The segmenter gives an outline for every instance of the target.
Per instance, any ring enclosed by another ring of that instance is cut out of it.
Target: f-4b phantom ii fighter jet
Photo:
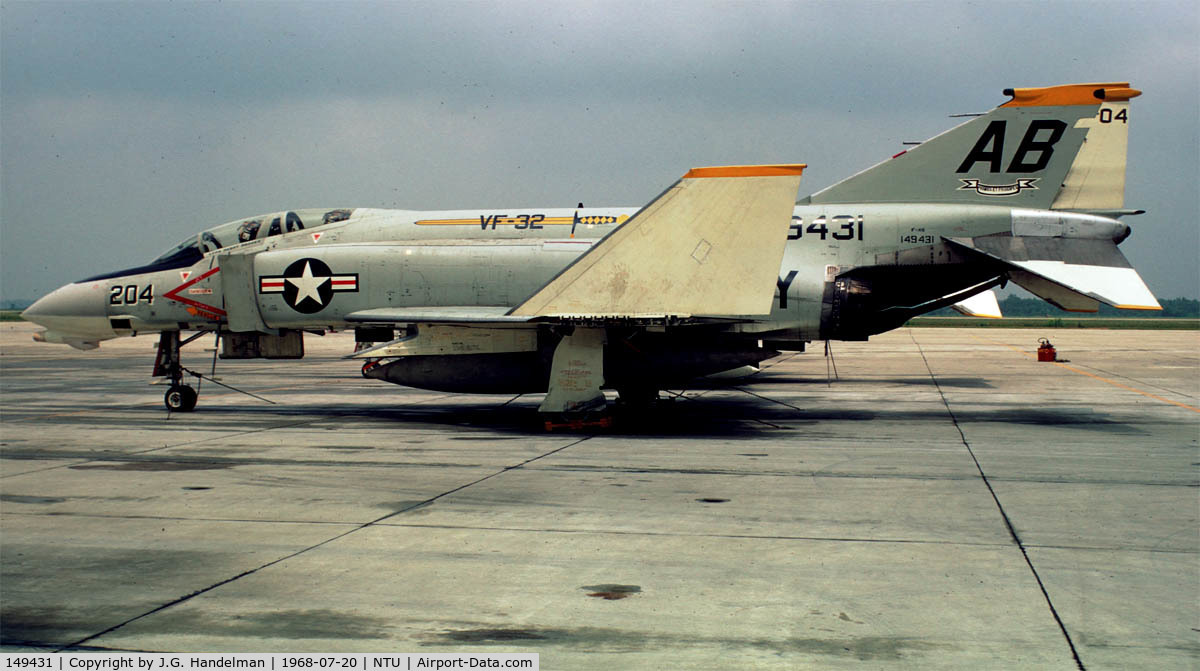
[[[1116,246],[1130,234],[1123,193],[1130,101],[1141,93],[1122,82],[1005,90],[1009,102],[796,203],[803,164],[693,168],[645,207],[421,212],[362,208],[293,210],[235,220],[190,237],[147,265],[80,280],[41,298],[23,316],[45,327],[35,339],[93,349],[103,339],[148,332],[161,333],[155,374],[172,380],[164,401],[171,411],[191,410],[197,402],[179,358],[182,331],[219,332],[225,358],[296,358],[303,355],[303,333],[353,328],[368,363],[362,374],[401,385],[458,392],[545,394],[542,413],[580,413],[605,406],[604,389],[615,389],[625,401],[647,403],[662,390],[706,376],[753,367],[777,354],[818,340],[859,340],[898,327],[914,316],[946,306],[996,305],[991,289],[1012,281],[1064,310],[1095,311],[1101,302],[1121,308],[1162,309]]]

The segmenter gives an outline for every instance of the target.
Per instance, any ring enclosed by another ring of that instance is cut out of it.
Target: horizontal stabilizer
[[[1017,264],[1033,275],[1068,288],[1117,308],[1145,310],[1162,310],[1161,306],[1133,268],[1122,268],[1073,264],[1057,261],[1029,261]],[[1013,280],[1020,284],[1020,279],[1014,276]]]
[[[955,245],[999,261],[1008,266],[1010,280],[1066,311],[1095,312],[1100,302],[1123,309],[1162,310],[1160,305],[1142,279],[1113,242],[1106,240],[988,236],[973,239],[951,238],[946,239]]]
[[[1094,313],[1098,311],[1100,302],[1096,299],[1076,291],[1059,283],[1054,282],[1035,274],[1013,269],[1009,274],[1011,280],[1023,288],[1064,311]]]
[[[998,319],[1003,317],[995,292],[991,290],[987,290],[950,306],[956,311],[966,316],[984,318],[993,318]]]
[[[612,318],[651,316],[763,316],[770,312],[803,165],[695,168],[509,313],[514,316]]]

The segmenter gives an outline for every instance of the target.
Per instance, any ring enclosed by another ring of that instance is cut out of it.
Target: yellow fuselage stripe
[[[615,216],[611,215],[588,215],[580,216],[577,221],[574,217],[548,217],[539,219],[508,217],[492,219],[483,218],[429,219],[415,221],[415,225],[472,225],[490,228],[494,226],[527,226],[531,224],[538,226],[551,225],[560,226],[564,225],[569,226],[575,223],[586,225],[597,224],[619,224],[628,219],[628,215]]]

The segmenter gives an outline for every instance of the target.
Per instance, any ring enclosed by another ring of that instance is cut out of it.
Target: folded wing
[[[794,203],[804,165],[701,167],[690,171],[647,206],[510,312],[510,316],[615,318],[632,317],[740,317],[769,315]]]

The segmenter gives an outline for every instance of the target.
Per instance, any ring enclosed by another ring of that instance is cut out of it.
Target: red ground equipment
[[[1056,361],[1056,350],[1046,337],[1039,339],[1039,346],[1037,352],[1037,360],[1040,362],[1052,362]]]

